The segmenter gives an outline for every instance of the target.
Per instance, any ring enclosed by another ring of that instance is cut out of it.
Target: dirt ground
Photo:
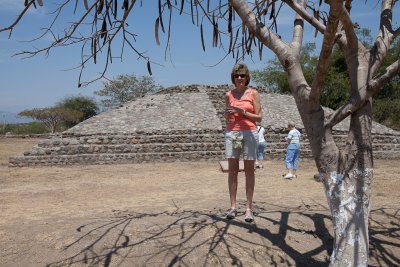
[[[7,167],[8,156],[19,155],[40,140],[0,138],[0,263],[1,267],[18,266],[327,266],[332,244],[332,227],[326,200],[321,184],[313,180],[313,175],[316,171],[315,164],[309,160],[302,160],[297,180],[285,180],[280,176],[284,171],[282,162],[267,160],[263,169],[256,171],[255,209],[257,213],[254,224],[244,222],[244,174],[240,172],[238,189],[239,215],[235,220],[227,221],[223,215],[229,205],[226,173],[222,173],[217,162],[207,162],[57,167],[11,168]],[[400,215],[399,211],[400,195],[400,162],[376,160],[370,221],[370,266],[400,266]]]

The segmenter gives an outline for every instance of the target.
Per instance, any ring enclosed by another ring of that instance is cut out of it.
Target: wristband
[[[245,117],[247,114],[247,113],[244,109],[243,114]]]

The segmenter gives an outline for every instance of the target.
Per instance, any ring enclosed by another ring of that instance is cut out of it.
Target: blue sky
[[[26,59],[12,55],[22,50],[28,50],[35,46],[39,47],[46,43],[49,39],[35,43],[23,42],[31,39],[40,33],[39,29],[46,26],[49,18],[48,13],[53,9],[49,1],[45,1],[45,7],[30,11],[15,29],[9,40],[8,33],[0,33],[0,111],[7,111],[17,113],[27,108],[44,107],[49,107],[65,97],[79,95],[93,96],[93,92],[102,88],[102,82],[96,82],[86,87],[77,88],[79,70],[66,70],[76,67],[80,61],[80,47],[59,48],[51,51],[48,57],[42,54]],[[164,59],[166,35],[161,36],[161,46],[157,46],[154,37],[154,23],[157,16],[157,1],[144,1],[143,8],[137,6],[133,16],[129,20],[129,29],[138,34],[136,47],[162,66],[152,64],[153,77],[155,81],[165,87],[181,84],[225,84],[230,83],[230,71],[234,61],[231,56],[215,67],[210,67],[220,61],[224,54],[220,49],[211,47],[211,38],[207,37],[206,42],[206,52],[202,51],[200,39],[200,30],[191,24],[191,19],[187,17],[175,16],[173,20],[171,42],[171,49],[166,60]],[[147,75],[146,62],[137,60],[137,56],[126,49],[123,60],[114,60],[107,73],[107,77],[112,78],[120,74],[126,74]],[[370,28],[374,35],[377,29],[380,4],[374,4],[378,1],[368,1],[368,6],[364,6],[364,1],[355,1],[354,9],[359,14],[353,18],[363,27]],[[0,27],[8,26],[14,19],[23,6],[23,0],[0,0]],[[291,40],[292,15],[284,12],[279,25],[284,40]],[[265,66],[266,60],[273,58],[272,51],[265,49],[262,62],[257,59],[245,61],[251,69],[260,69]],[[92,64],[86,68],[84,79],[88,80],[94,77],[99,70]],[[309,28],[306,32],[306,40],[320,42],[314,39],[314,30]],[[397,4],[394,17],[400,17],[400,4]],[[68,21],[74,20],[71,12],[61,20]],[[210,27],[206,27],[205,35],[211,36]],[[55,27],[61,31],[62,24]],[[118,46],[112,51],[117,54]]]

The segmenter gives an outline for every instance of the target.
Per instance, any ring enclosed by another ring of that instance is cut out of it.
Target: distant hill
[[[32,118],[18,116],[17,114],[10,112],[4,111],[0,111],[0,125],[7,124],[12,124],[29,123],[35,121],[31,119]]]

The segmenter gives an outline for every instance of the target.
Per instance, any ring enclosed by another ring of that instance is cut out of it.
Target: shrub
[[[7,124],[2,126],[0,130],[0,133],[3,134],[9,132],[16,135],[37,134],[45,134],[50,132],[44,123],[38,122],[29,122],[31,123],[17,124]]]

